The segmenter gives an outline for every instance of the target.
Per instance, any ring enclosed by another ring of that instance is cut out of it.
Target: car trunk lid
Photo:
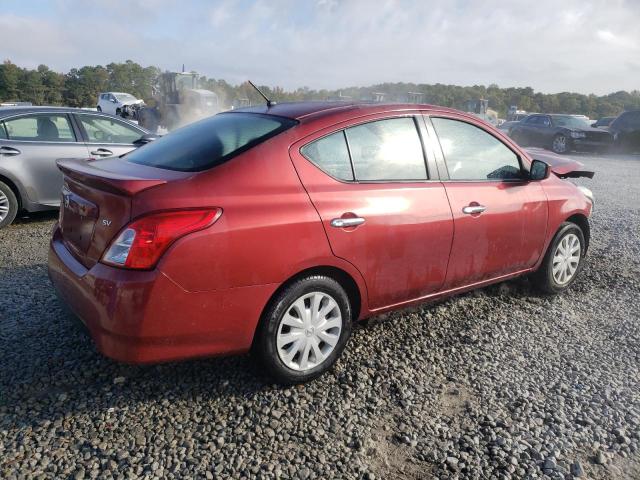
[[[187,176],[185,173],[158,169],[134,164],[116,158],[101,160],[58,160],[57,165],[64,175],[59,225],[63,242],[68,249],[85,267],[90,268],[97,263],[113,238],[123,227],[131,221],[132,199],[141,192]]]

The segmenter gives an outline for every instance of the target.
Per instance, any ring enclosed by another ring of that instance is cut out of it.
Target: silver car
[[[10,224],[20,210],[31,212],[58,208],[60,203],[60,193],[62,185],[62,175],[56,165],[56,160],[62,158],[99,158],[121,155],[152,140],[154,136],[144,129],[132,123],[110,115],[81,109],[54,107],[0,107],[0,228]]]

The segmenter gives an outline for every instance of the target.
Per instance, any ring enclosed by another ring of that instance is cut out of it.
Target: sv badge
[[[112,222],[111,220],[103,219],[102,222],[103,226],[107,226],[106,227],[110,226]]]

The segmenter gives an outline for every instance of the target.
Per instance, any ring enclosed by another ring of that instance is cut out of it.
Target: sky
[[[250,79],[259,84],[293,89],[305,86],[316,89],[371,85],[384,82],[440,83],[462,85],[530,86],[547,94],[565,91],[601,94],[617,91],[640,89],[640,0],[225,0],[0,0],[0,60],[8,59],[25,68],[44,64],[55,70],[65,72],[71,68],[129,60],[170,70],[192,69],[211,78],[221,78],[235,84]]]

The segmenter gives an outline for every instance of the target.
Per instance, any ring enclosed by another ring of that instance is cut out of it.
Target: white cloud
[[[387,81],[404,81],[421,83],[488,84],[531,86],[540,91],[572,91],[604,93],[622,89],[639,89],[640,2],[633,0],[565,0],[476,1],[342,0],[321,0],[302,2],[295,0],[225,0],[197,5],[166,0],[138,0],[81,10],[83,15],[70,18],[68,13],[87,4],[78,0],[58,0],[61,6],[57,14],[44,19],[0,13],[0,39],[4,56],[20,64],[44,63],[57,69],[129,59],[170,69],[179,68],[183,63],[205,75],[237,82],[250,78],[260,83],[294,88],[305,85],[315,88],[366,85]]]

